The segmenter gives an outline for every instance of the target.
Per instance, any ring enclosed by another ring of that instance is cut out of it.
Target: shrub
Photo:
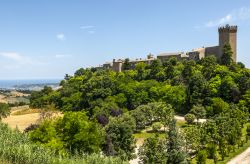
[[[185,121],[189,124],[193,124],[195,119],[195,115],[193,114],[186,114],[185,117]]]
[[[162,126],[160,122],[157,122],[152,125],[152,130],[155,132],[159,132]]]
[[[0,103],[0,122],[2,118],[6,118],[10,113],[10,109],[9,105],[4,103]]]
[[[199,151],[196,157],[197,164],[205,164],[206,162],[207,156],[207,152],[204,150],[200,150],[202,151]]]
[[[39,125],[37,124],[32,124],[30,125],[26,128],[24,130],[25,133],[32,131],[39,127]]]

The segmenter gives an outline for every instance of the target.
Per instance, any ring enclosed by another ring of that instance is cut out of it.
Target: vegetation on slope
[[[245,68],[242,63],[233,63],[231,59],[232,52],[230,46],[225,45],[222,59],[218,61],[213,55],[196,62],[184,60],[179,61],[175,58],[171,58],[162,63],[156,59],[150,66],[139,62],[133,70],[126,69],[122,72],[115,72],[110,70],[78,69],[73,76],[66,75],[61,84],[61,88],[55,91],[48,87],[39,92],[32,92],[30,100],[31,106],[37,108],[45,108],[52,106],[64,112],[64,118],[53,120],[46,120],[28,133],[31,140],[36,143],[54,149],[58,155],[68,156],[80,151],[84,153],[103,153],[107,156],[117,156],[124,160],[129,160],[134,158],[135,139],[133,134],[144,130],[153,125],[156,134],[165,133],[165,137],[149,137],[140,150],[140,159],[145,163],[150,163],[154,160],[154,153],[158,158],[159,162],[176,163],[186,163],[196,156],[197,163],[204,163],[207,159],[211,159],[215,162],[222,161],[239,147],[249,140],[241,131],[249,119],[250,99],[250,70]],[[179,129],[173,118],[174,113],[185,115],[188,125]],[[206,118],[207,122],[199,123],[200,118]],[[159,130],[159,123],[162,127]]]
[[[41,164],[39,163],[48,164],[71,164],[69,163],[76,164],[87,164],[92,163],[101,164],[124,163],[120,159],[116,158],[111,158],[103,157],[97,154],[88,155],[88,154],[79,154],[74,156],[70,156],[66,157],[60,156],[52,149],[46,148],[42,146],[35,144],[29,140],[28,136],[17,131],[14,131],[8,128],[7,124],[0,123],[0,160],[1,163],[11,163],[24,164],[22,163],[29,164]]]

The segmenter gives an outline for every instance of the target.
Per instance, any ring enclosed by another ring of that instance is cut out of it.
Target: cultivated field
[[[39,118],[40,113],[33,113],[21,115],[15,115],[16,112],[22,111],[27,109],[27,107],[16,107],[12,108],[10,116],[7,116],[9,117],[3,119],[3,123],[7,123],[12,129],[17,128],[21,131],[22,131],[31,124],[32,124],[36,123]]]
[[[8,117],[3,119],[2,121],[3,123],[7,123],[12,129],[18,128],[21,132],[22,131],[29,126],[29,125],[34,124],[38,122],[40,117],[40,110],[36,109],[34,109],[28,108],[30,107],[26,105],[26,106],[13,107],[11,110],[11,114]],[[62,114],[61,113],[57,113],[53,115],[56,116],[62,116]]]

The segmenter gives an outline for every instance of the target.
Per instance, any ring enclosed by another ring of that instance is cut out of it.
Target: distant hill
[[[32,90],[39,91],[43,89],[45,87],[43,86],[48,86],[55,90],[55,89],[59,88],[59,83],[45,83],[43,84],[28,84],[14,85],[13,88],[17,90]]]

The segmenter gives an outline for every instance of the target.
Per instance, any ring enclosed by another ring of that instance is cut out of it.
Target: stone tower
[[[113,59],[113,71],[119,72],[123,71],[122,70],[123,61],[119,59],[117,60]]]
[[[219,59],[222,55],[223,51],[222,51],[225,44],[228,43],[230,44],[233,52],[232,58],[235,63],[237,59],[237,26],[233,26],[225,25],[227,26],[220,27],[218,28],[219,36]]]

